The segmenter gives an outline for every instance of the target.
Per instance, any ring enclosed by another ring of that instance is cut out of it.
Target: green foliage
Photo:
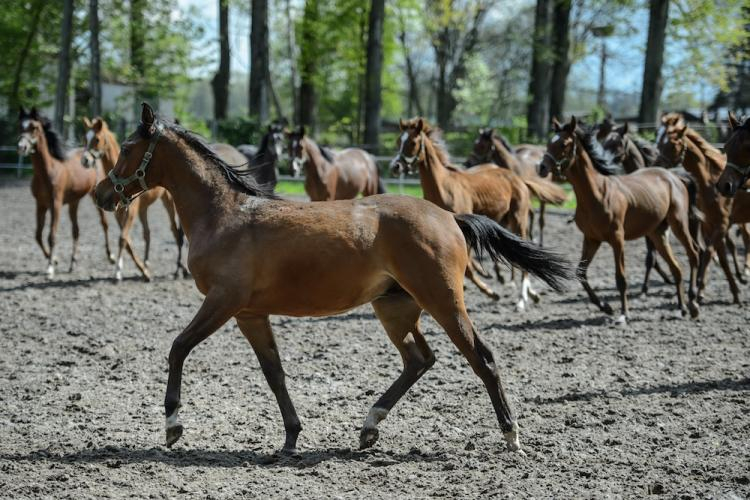
[[[244,144],[259,144],[265,129],[259,125],[256,117],[240,116],[236,116],[222,120],[217,123],[217,133],[219,141],[235,145]]]

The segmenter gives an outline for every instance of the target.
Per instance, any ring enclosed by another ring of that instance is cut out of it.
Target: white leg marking
[[[519,438],[519,428],[517,422],[514,422],[512,426],[512,430],[504,434],[505,439],[509,450],[523,453],[520,443]]]
[[[387,409],[376,407],[372,407],[369,412],[367,416],[363,425],[363,428],[377,428],[378,423],[384,419],[385,419],[388,413]]]
[[[179,424],[178,414],[179,410],[177,408],[170,416],[166,418],[166,423],[165,427],[168,431],[171,428],[178,426]]]
[[[115,271],[116,271],[115,275],[117,280],[119,281],[123,280],[122,279],[123,257],[121,256],[118,260],[116,264]]]
[[[54,278],[55,272],[55,268],[53,263],[51,261],[48,265],[46,272],[49,279]]]

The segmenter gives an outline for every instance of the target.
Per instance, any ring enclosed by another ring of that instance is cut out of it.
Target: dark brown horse
[[[278,182],[278,174],[277,163],[282,154],[285,141],[284,128],[282,124],[278,123],[274,123],[268,126],[267,132],[263,135],[259,146],[255,146],[244,144],[235,148],[245,156],[248,163],[248,168],[259,183],[268,187],[274,189]]]
[[[82,148],[65,151],[62,140],[52,128],[49,120],[39,115],[35,108],[27,113],[22,106],[19,115],[20,136],[18,143],[18,153],[23,156],[30,156],[33,168],[31,187],[32,193],[36,201],[36,240],[48,261],[47,274],[50,278],[54,277],[57,263],[55,253],[56,233],[63,204],[67,204],[72,225],[73,245],[69,270],[73,271],[76,261],[80,231],[77,217],[80,200],[86,195],[91,193],[98,179],[103,177],[102,167],[99,161],[89,169],[81,165]],[[114,258],[110,250],[108,234],[108,223],[102,210],[98,209],[101,224],[104,231],[106,256],[113,263]],[[51,213],[50,229],[48,239],[49,249],[45,246],[42,237],[47,211]]]
[[[676,285],[678,302],[682,315],[686,314],[681,268],[672,251],[666,231],[669,227],[684,247],[690,262],[689,310],[692,317],[697,317],[700,311],[694,300],[699,248],[689,233],[689,200],[687,188],[677,176],[663,168],[646,168],[624,176],[613,175],[613,167],[604,154],[593,132],[586,132],[578,126],[576,118],[572,117],[570,122],[562,126],[555,120],[553,124],[556,133],[548,144],[548,152],[540,166],[543,175],[554,169],[569,179],[575,191],[577,200],[575,222],[584,235],[583,249],[579,267],[584,287],[591,301],[605,313],[612,314],[613,308],[600,300],[586,279],[586,271],[602,242],[608,242],[614,251],[616,280],[621,302],[621,314],[617,322],[627,322],[628,310],[624,251],[625,241],[647,236],[670,267]]]
[[[533,154],[531,149],[525,149],[526,153],[518,153],[506,139],[492,128],[479,129],[479,134],[473,145],[473,149],[464,165],[468,167],[491,163],[503,168],[509,169],[525,180],[532,196],[539,200],[539,244],[543,246],[543,238],[546,204],[560,205],[565,202],[567,195],[563,189],[546,179],[539,177],[536,167],[543,156],[543,149],[541,155]],[[532,219],[529,228],[529,236],[533,238],[533,209],[530,213]]]
[[[402,373],[370,410],[360,434],[360,448],[372,446],[378,438],[377,425],[408,390],[436,361],[418,324],[422,310],[427,310],[444,329],[486,387],[510,450],[520,450],[518,427],[501,384],[496,360],[475,329],[465,309],[462,282],[468,262],[468,248],[487,252],[494,260],[503,258],[534,273],[555,287],[573,276],[572,268],[561,258],[519,238],[485,217],[452,214],[425,200],[404,196],[381,195],[354,200],[306,203],[276,199],[252,178],[229,166],[198,137],[180,127],[158,121],[149,106],[144,104],[140,128],[125,141],[113,175],[97,185],[96,200],[107,211],[154,186],[163,186],[173,195],[178,213],[190,242],[188,264],[198,289],[206,298],[188,327],[174,340],[169,356],[169,372],[165,402],[167,446],[173,445],[184,432],[178,417],[184,361],[191,351],[233,317],[253,348],[280,408],[286,432],[284,449],[294,451],[301,425],[285,385],[284,372],[268,315],[325,316],[341,313],[369,302],[405,363]]]
[[[289,155],[291,159],[295,176],[305,172],[305,190],[312,201],[328,201],[340,199],[352,199],[359,195],[368,196],[385,192],[384,184],[380,178],[377,166],[373,157],[365,151],[357,148],[351,148],[335,153],[316,144],[305,132],[305,128],[301,126],[294,131],[288,133]]]
[[[698,275],[698,299],[703,301],[706,273],[715,251],[718,255],[719,261],[729,284],[734,303],[740,304],[740,293],[727,258],[726,242],[731,224],[732,200],[719,195],[716,189],[716,184],[725,168],[726,159],[722,153],[711,145],[699,134],[687,126],[682,116],[677,113],[669,113],[662,117],[662,125],[657,135],[657,146],[665,162],[671,166],[682,166],[694,176],[698,186],[698,206],[705,216],[701,228],[706,247],[701,258],[701,263]]]

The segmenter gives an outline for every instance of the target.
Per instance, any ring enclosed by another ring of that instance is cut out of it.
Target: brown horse
[[[592,132],[586,132],[578,126],[576,118],[572,117],[570,122],[562,126],[554,119],[553,124],[555,134],[547,145],[548,152],[540,166],[543,175],[554,169],[569,179],[575,191],[577,200],[575,222],[584,235],[583,249],[579,267],[583,285],[591,301],[608,315],[613,313],[611,306],[600,300],[586,279],[586,271],[602,242],[608,242],[614,251],[617,285],[621,302],[621,315],[616,322],[626,322],[628,317],[627,288],[624,253],[625,241],[648,236],[671,269],[676,286],[679,306],[682,314],[686,314],[681,268],[672,251],[666,231],[669,227],[685,248],[690,262],[689,308],[692,317],[698,317],[699,310],[694,298],[696,269],[698,265],[699,249],[689,233],[689,200],[687,188],[677,176],[663,168],[646,168],[625,176],[617,176]]]
[[[133,201],[129,206],[118,209],[115,214],[121,231],[119,241],[119,245],[115,269],[115,277],[118,281],[122,280],[123,256],[123,249],[126,249],[145,280],[150,282],[151,276],[148,266],[151,239],[147,213],[150,206],[160,199],[167,211],[170,225],[178,250],[176,276],[181,272],[186,276],[188,272],[182,261],[183,234],[177,223],[173,200],[168,192],[164,188],[156,187],[147,191]],[[81,160],[84,167],[89,167],[99,160],[103,166],[104,172],[107,176],[114,167],[120,152],[120,148],[116,138],[102,118],[98,117],[91,120],[84,116],[83,121],[86,128],[86,148]],[[130,238],[130,232],[135,222],[136,216],[140,219],[145,244],[144,261],[139,258],[135,251]]]
[[[84,168],[81,164],[82,148],[65,152],[62,140],[52,128],[49,120],[39,115],[35,107],[28,113],[21,106],[19,115],[20,133],[18,144],[19,155],[31,157],[33,172],[31,187],[32,193],[36,201],[36,240],[48,260],[47,275],[54,278],[57,261],[55,254],[56,233],[62,208],[66,203],[69,207],[69,214],[72,224],[73,245],[69,270],[73,270],[77,259],[78,241],[80,233],[77,216],[80,199],[92,192],[97,180],[103,176],[101,164],[98,162],[90,168]],[[114,263],[110,248],[108,234],[108,224],[104,212],[97,208],[104,232],[106,256]],[[48,241],[49,249],[44,245],[42,237],[47,211],[51,211],[51,220]]]
[[[396,174],[418,170],[424,198],[447,210],[459,214],[482,214],[504,225],[523,239],[527,239],[530,204],[529,184],[535,184],[532,180],[521,177],[510,170],[497,167],[493,164],[485,164],[463,171],[452,166],[446,150],[440,140],[440,130],[432,128],[422,117],[406,121],[400,120],[401,134],[397,141],[398,152],[391,163],[391,171]],[[517,309],[522,310],[527,308],[529,297],[537,303],[540,297],[531,287],[528,275],[524,271]],[[470,265],[466,272],[467,277],[489,296],[497,300],[500,296],[475,275],[475,265]],[[496,273],[501,280],[499,268],[496,264]]]
[[[340,199],[353,199],[359,195],[368,196],[386,192],[374,159],[369,153],[357,148],[351,148],[335,153],[320,146],[305,134],[305,128],[301,126],[288,134],[289,157],[291,158],[294,174],[298,176],[305,171],[305,190],[312,201],[328,201]]]
[[[501,134],[495,132],[494,128],[479,129],[479,134],[473,145],[473,149],[465,164],[469,167],[481,164],[492,163],[503,168],[509,169],[524,179],[530,179],[527,185],[532,195],[540,201],[539,214],[539,244],[543,246],[543,234],[545,222],[545,211],[547,202],[558,206],[566,201],[567,195],[564,190],[550,181],[539,177],[537,170],[537,166],[544,154],[538,155],[531,149],[525,149],[526,153],[519,154]],[[532,237],[533,217],[534,211],[530,211],[532,220],[529,226],[529,236]]]
[[[148,105],[144,103],[140,127],[125,143],[112,175],[98,185],[95,195],[100,206],[110,211],[150,187],[163,186],[173,195],[177,210],[190,242],[188,264],[198,288],[206,298],[190,324],[175,340],[169,355],[169,372],[165,402],[167,446],[173,445],[184,432],[178,420],[183,364],[189,352],[233,317],[255,352],[269,384],[278,401],[286,432],[284,450],[294,450],[301,425],[285,385],[284,374],[268,315],[325,316],[340,313],[369,302],[404,360],[404,371],[369,411],[360,435],[360,448],[372,446],[378,438],[377,424],[436,360],[419,328],[419,316],[424,309],[442,326],[485,385],[510,450],[519,450],[518,427],[500,382],[498,363],[473,326],[464,304],[462,281],[468,261],[468,248],[488,252],[493,260],[504,258],[540,276],[555,288],[573,276],[572,268],[560,257],[520,239],[487,218],[469,215],[454,215],[426,201],[411,197],[386,195],[331,202],[305,203],[276,199],[253,179],[228,165],[199,138],[178,126],[159,122]]]
[[[687,126],[682,116],[678,113],[670,113],[662,116],[662,125],[657,134],[657,146],[665,162],[669,165],[682,166],[693,175],[698,185],[698,206],[705,216],[701,228],[706,247],[703,253],[698,274],[698,300],[703,301],[706,273],[715,250],[718,255],[719,261],[729,284],[734,303],[740,304],[739,289],[730,268],[727,256],[726,242],[731,224],[732,200],[719,195],[716,189],[716,184],[725,168],[726,159],[722,153],[711,145],[699,134]]]

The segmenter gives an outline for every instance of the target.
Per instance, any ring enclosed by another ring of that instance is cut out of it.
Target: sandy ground
[[[516,291],[493,282],[503,297],[496,303],[469,287],[466,300],[475,325],[496,353],[511,401],[519,417],[526,458],[506,451],[487,394],[464,360],[430,317],[422,318],[427,339],[439,358],[436,364],[380,424],[380,440],[372,450],[358,452],[358,430],[370,406],[400,372],[400,358],[367,306],[330,319],[273,318],[291,393],[303,424],[299,454],[289,457],[274,453],[284,441],[279,411],[252,352],[234,324],[228,324],[193,352],[185,365],[182,418],[186,434],[173,450],[164,447],[162,406],[167,374],[166,358],[173,338],[186,326],[202,300],[190,279],[172,279],[175,252],[162,206],[151,209],[153,283],[141,283],[131,262],[126,260],[124,283],[114,283],[103,249],[101,232],[91,202],[83,202],[81,255],[78,269],[49,281],[42,275],[46,264],[33,239],[33,201],[26,182],[0,182],[0,435],[0,496],[9,498],[258,497],[288,498],[503,497],[639,497],[654,493],[669,498],[745,498],[750,496],[750,310],[728,305],[729,290],[717,267],[712,265],[710,286],[699,322],[678,317],[672,288],[654,279],[650,295],[637,297],[643,270],[643,242],[629,243],[627,258],[632,294],[632,323],[618,327],[587,303],[579,286],[562,295],[546,290],[541,304],[520,315],[513,310]],[[577,259],[582,236],[565,216],[550,216],[545,240]],[[590,269],[591,282],[613,300],[615,296],[611,250],[604,247]],[[59,234],[59,255],[64,263],[70,252],[70,225],[65,212]]]

